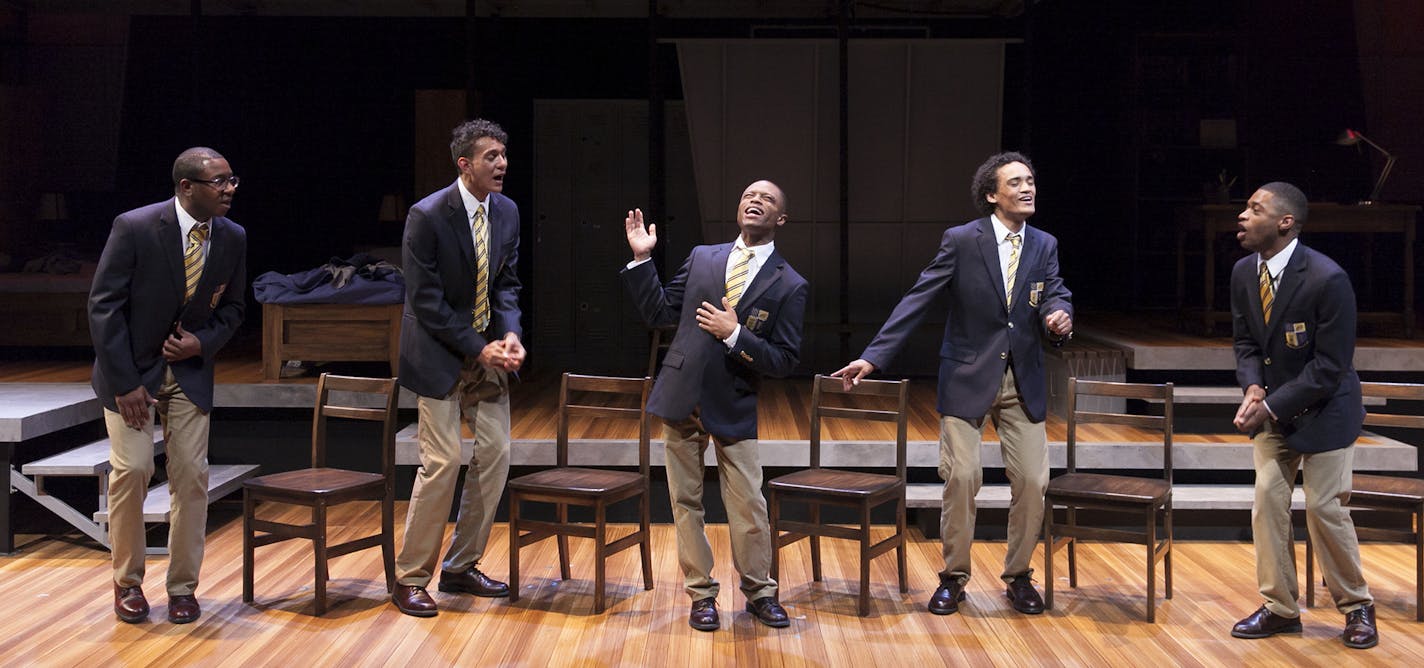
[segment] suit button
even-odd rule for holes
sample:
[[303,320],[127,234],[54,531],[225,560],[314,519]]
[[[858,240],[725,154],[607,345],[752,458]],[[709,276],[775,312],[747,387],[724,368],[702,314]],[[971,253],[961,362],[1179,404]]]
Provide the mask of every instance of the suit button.
[[1014,323],[1010,322],[1008,324],[1008,328],[1012,329],[1015,327]]
[[1003,359],[1007,359],[1008,353],[1006,352],[1001,352],[1000,354],[1000,358]]
[[1269,356],[1264,359],[1264,364],[1268,366],[1272,364],[1272,360]]

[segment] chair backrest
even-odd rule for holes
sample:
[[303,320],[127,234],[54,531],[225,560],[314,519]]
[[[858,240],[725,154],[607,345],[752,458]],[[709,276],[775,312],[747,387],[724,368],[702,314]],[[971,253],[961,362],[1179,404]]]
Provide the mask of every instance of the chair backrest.
[[[1155,384],[1081,380],[1073,376],[1069,381],[1066,465],[1068,473],[1077,470],[1075,453],[1078,425],[1092,423],[1113,424],[1161,431],[1163,444],[1163,477],[1170,483],[1172,479],[1173,383]],[[1143,415],[1096,411],[1078,410],[1078,400],[1079,396],[1093,396],[1143,400],[1149,402],[1161,401],[1163,407],[1162,415]]]
[[[382,423],[381,464],[388,491],[394,490],[394,449],[399,391],[396,378],[372,378],[341,376],[324,373],[318,378],[316,402],[313,419],[312,446],[312,467],[325,467],[328,418],[339,418]],[[380,404],[372,408],[372,398],[379,398]],[[332,396],[336,392],[344,393],[340,396]]]
[[[822,422],[823,418],[842,418],[896,423],[896,475],[903,481],[906,477],[907,424],[909,381],[904,379],[896,381],[863,379],[849,390],[845,390],[842,379],[818,374],[813,382],[810,429],[810,468],[821,468],[821,442]],[[892,397],[895,401],[895,410],[855,407],[856,400],[845,401],[852,406],[829,406],[822,403],[831,395],[868,397]]]
[[[1361,382],[1362,397],[1390,399],[1409,401],[1424,401],[1424,384],[1405,383]],[[1364,425],[1369,426],[1378,426],[1417,429],[1424,429],[1424,415],[1391,413],[1371,410],[1367,409]]]
[[[636,419],[639,425],[639,461],[640,473],[645,477],[650,476],[650,457],[649,453],[650,433],[646,403],[652,384],[651,377],[635,378],[577,375],[565,372],[562,377],[560,390],[556,446],[556,464],[559,468],[568,466],[569,429],[571,416],[585,416],[599,418]],[[612,405],[570,404],[572,392],[590,393],[618,397],[633,398],[637,401],[636,407]],[[620,402],[608,400],[607,404],[615,404]]]

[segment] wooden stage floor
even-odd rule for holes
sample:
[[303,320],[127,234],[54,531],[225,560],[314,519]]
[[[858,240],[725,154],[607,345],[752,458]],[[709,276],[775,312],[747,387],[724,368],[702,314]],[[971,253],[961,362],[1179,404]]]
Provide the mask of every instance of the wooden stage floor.
[[[941,565],[939,543],[914,535],[908,550],[910,592],[902,595],[894,585],[894,557],[876,559],[872,568],[872,613],[864,619],[855,614],[856,561],[850,542],[826,540],[825,582],[811,583],[806,542],[784,549],[781,598],[793,620],[789,629],[769,629],[752,620],[735,585],[725,525],[711,525],[724,628],[709,634],[690,629],[670,525],[654,526],[654,591],[642,591],[636,551],[626,551],[609,561],[609,609],[594,616],[589,540],[572,540],[573,580],[560,582],[552,540],[524,550],[521,602],[434,593],[442,612],[433,620],[403,616],[388,603],[375,549],[333,560],[330,611],[322,618],[312,617],[310,546],[301,540],[258,549],[255,606],[241,603],[241,521],[230,509],[214,509],[199,594],[204,613],[200,621],[183,627],[166,623],[165,559],[150,558],[146,590],[155,609],[149,622],[132,626],[117,621],[111,611],[111,569],[107,552],[63,540],[21,535],[19,554],[0,559],[0,586],[9,601],[0,631],[0,663],[7,665],[289,666],[468,665],[689,666],[1259,666],[1420,665],[1424,660],[1424,626],[1413,621],[1413,554],[1410,546],[1369,543],[1363,549],[1367,577],[1377,604],[1382,643],[1368,651],[1346,650],[1338,640],[1344,618],[1327,605],[1304,611],[1304,634],[1257,640],[1232,639],[1229,626],[1258,606],[1251,545],[1238,542],[1177,542],[1173,600],[1159,600],[1157,624],[1141,621],[1145,605],[1141,547],[1093,544],[1082,549],[1078,590],[1059,582],[1056,608],[1034,618],[1011,611],[996,577],[1005,551],[1003,542],[977,542],[967,600],[955,616],[939,617],[923,610]],[[375,527],[375,505],[353,504],[332,512],[333,538],[344,539]],[[501,580],[508,574],[507,525],[496,524],[483,570]],[[397,533],[403,523],[404,503],[397,505]]]

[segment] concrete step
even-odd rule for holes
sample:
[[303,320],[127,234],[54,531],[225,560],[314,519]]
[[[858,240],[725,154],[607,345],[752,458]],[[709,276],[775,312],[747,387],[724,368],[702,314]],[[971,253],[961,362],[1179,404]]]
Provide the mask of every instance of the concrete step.
[[[1221,442],[1176,442],[1172,445],[1175,470],[1253,470],[1251,441],[1245,436],[1233,435]],[[1151,469],[1161,467],[1161,443],[1110,442],[1106,443],[1079,443],[1077,455],[1080,468]],[[1367,432],[1356,445],[1355,469],[1359,471],[1417,471],[1419,454],[1415,446]],[[822,463],[828,467],[895,467],[893,448],[883,442],[855,441],[822,441]],[[635,440],[598,439],[586,440],[574,439],[570,444],[570,463],[576,466],[637,466],[637,444]],[[759,458],[763,467],[805,467],[809,461],[807,441],[763,440],[759,444]],[[556,457],[554,439],[517,439],[512,443],[511,464],[517,466],[552,466]],[[939,463],[939,442],[935,441],[910,441],[907,445],[907,460],[910,467],[936,469]],[[396,463],[402,465],[420,465],[416,424],[403,428],[396,436]],[[999,441],[985,441],[981,447],[981,462],[985,468],[1003,468]],[[1066,467],[1066,445],[1062,442],[1049,442],[1050,466],[1058,468]],[[665,466],[662,440],[653,440],[650,453],[652,466]],[[462,445],[462,461],[470,460],[474,439],[465,439]],[[704,462],[715,466],[715,453],[709,448]]]
[[[94,476],[107,474],[111,469],[110,461],[111,441],[107,437],[45,458],[24,464],[21,469],[24,474],[34,476]],[[154,454],[158,455],[164,452],[165,443],[161,429],[156,429],[153,434]]]
[[[1251,510],[1254,499],[1254,487],[1250,484],[1231,485],[1227,484],[1178,484],[1173,487],[1173,510]],[[940,509],[942,503],[943,484],[919,483],[907,485],[907,507]],[[993,485],[985,484],[976,496],[976,503],[979,508],[1005,509],[1009,506],[1010,490],[1007,484]],[[1303,488],[1297,487],[1292,495],[1292,510],[1303,510],[1305,501]]]
[[[214,502],[239,488],[243,480],[255,476],[259,471],[259,465],[213,465],[209,466],[208,503]],[[170,488],[166,482],[149,489],[144,506],[143,520],[147,523],[168,523],[171,503]],[[104,509],[94,513],[93,520],[98,523],[109,522],[108,511]]]

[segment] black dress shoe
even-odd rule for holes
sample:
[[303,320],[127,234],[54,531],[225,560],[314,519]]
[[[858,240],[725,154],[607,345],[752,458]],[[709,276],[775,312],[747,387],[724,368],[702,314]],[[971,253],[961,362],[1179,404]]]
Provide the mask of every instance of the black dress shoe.
[[452,593],[461,592],[483,597],[505,597],[509,595],[509,588],[507,584],[490,578],[473,566],[463,571],[455,572],[442,570],[438,588],[442,592]]
[[197,620],[201,614],[200,606],[194,595],[178,595],[170,596],[167,616],[170,622],[176,624],[186,624]]
[[949,615],[957,612],[959,603],[965,600],[964,583],[956,579],[951,579],[943,582],[935,591],[928,604],[928,609],[931,613],[939,615]]
[[140,586],[122,587],[116,584],[114,588],[115,596],[114,610],[117,617],[127,623],[138,623],[146,620],[150,611],[148,604]]
[[697,600],[692,603],[689,619],[689,624],[692,628],[702,631],[713,631],[718,629],[720,625],[719,615],[716,606],[716,601],[714,596]]
[[438,609],[434,601],[428,594],[424,587],[401,585],[397,585],[392,595],[392,602],[403,614],[419,617],[435,617],[438,613]]
[[782,628],[790,625],[789,616],[773,595],[753,600],[749,600],[746,605],[746,610],[754,615],[758,621],[770,627]]
[[1235,624],[1231,632],[1232,637],[1251,639],[1260,639],[1283,633],[1300,633],[1302,628],[1299,618],[1292,618],[1281,616],[1271,612],[1264,605],[1244,619]]
[[1040,595],[1033,585],[1030,575],[1019,575],[1007,584],[1006,595],[1009,599],[1013,608],[1020,613],[1033,615],[1040,614],[1044,611],[1044,603]]
[[1375,610],[1373,605],[1368,605],[1345,614],[1346,623],[1343,635],[1343,642],[1346,647],[1357,649],[1367,649],[1378,644],[1379,639],[1375,621]]

